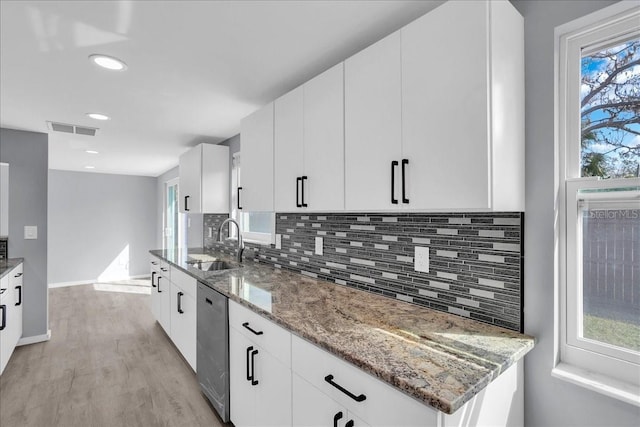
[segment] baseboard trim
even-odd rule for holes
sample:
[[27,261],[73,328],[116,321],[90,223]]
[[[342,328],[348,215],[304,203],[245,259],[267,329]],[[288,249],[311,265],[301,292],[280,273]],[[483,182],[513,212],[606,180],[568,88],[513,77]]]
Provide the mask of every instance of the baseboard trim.
[[[57,288],[73,286],[93,284],[94,283],[98,283],[111,282],[109,281],[103,281],[96,279],[86,279],[88,280],[75,281],[63,282],[49,283],[47,288]],[[138,275],[129,276],[125,278],[117,279],[118,280],[124,280],[139,279],[149,277],[149,274],[144,274]]]
[[16,346],[20,346],[33,344],[41,342],[49,341],[51,337],[51,330],[49,329],[46,334],[39,335],[28,337],[24,337],[19,340]]

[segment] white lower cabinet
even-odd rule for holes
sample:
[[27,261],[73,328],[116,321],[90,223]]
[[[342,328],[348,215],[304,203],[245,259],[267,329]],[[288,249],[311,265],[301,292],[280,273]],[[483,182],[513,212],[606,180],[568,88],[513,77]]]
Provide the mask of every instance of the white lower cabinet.
[[291,378],[291,367],[287,356],[281,358],[280,354],[290,354],[290,340],[291,334],[278,326],[240,306],[233,301],[229,301],[229,354],[230,376],[230,419],[236,427],[275,426],[280,427],[291,426],[292,403]]
[[16,346],[22,335],[23,288],[22,284],[23,264],[19,264],[4,276],[0,281],[0,288],[5,290],[0,296],[0,375],[3,372]]
[[171,331],[170,335],[176,346],[195,372],[196,368],[196,359],[197,338],[196,331],[197,327],[196,304],[195,294],[188,293],[185,289],[171,282],[170,300],[171,302]]
[[152,255],[150,259],[151,279],[152,285],[150,307],[154,316],[194,371],[196,370],[197,328],[196,296],[197,284],[196,279],[178,269],[172,267],[165,261]]
[[318,426],[349,427],[370,426],[352,413],[295,373],[293,373],[293,379],[292,386],[294,391],[293,396],[293,425],[297,427],[314,427]]

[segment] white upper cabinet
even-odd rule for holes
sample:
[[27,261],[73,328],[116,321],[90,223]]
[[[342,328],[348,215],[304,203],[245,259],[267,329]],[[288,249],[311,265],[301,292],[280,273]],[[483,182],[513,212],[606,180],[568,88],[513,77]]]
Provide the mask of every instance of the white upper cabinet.
[[275,210],[279,212],[291,211],[301,207],[301,198],[300,189],[304,175],[303,154],[304,139],[303,122],[303,87],[301,86],[275,100]]
[[344,106],[343,102],[344,90],[343,64],[338,64],[330,69],[275,101],[275,210],[279,212],[288,212],[300,210],[321,211],[344,210]]
[[401,143],[401,43],[400,32],[395,32],[345,61],[345,206],[347,210],[381,210],[398,208],[399,204],[393,204],[392,199],[397,200],[399,188],[398,180],[394,180],[395,190],[390,187],[399,166],[392,167],[392,162],[398,162],[402,156]]
[[209,144],[201,144],[180,156],[179,166],[180,182],[179,188],[180,196],[180,213],[225,213],[229,211],[229,148],[224,146]]
[[5,163],[0,163],[0,236],[8,236],[8,225],[9,203],[9,165]]
[[311,80],[304,85],[304,143],[303,158],[305,178],[302,183],[304,194],[303,200],[309,210],[318,211],[338,211],[344,209],[344,65],[340,63]]
[[274,107],[271,103],[243,119],[241,123],[242,180],[242,188],[241,193],[243,210],[247,212],[268,211],[274,211]]
[[406,198],[403,204],[406,208],[419,210],[460,209],[524,210],[523,80],[524,76],[522,18],[509,2],[485,1],[472,2],[450,1],[401,29],[402,75],[402,154],[400,179]]

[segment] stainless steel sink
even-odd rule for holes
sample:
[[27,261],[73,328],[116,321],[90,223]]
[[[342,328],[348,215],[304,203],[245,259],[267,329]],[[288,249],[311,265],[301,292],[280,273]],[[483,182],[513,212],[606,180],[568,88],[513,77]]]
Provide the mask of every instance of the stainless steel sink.
[[192,267],[198,269],[202,271],[219,271],[233,269],[241,267],[241,264],[231,263],[217,259],[205,261],[193,261],[187,263]]

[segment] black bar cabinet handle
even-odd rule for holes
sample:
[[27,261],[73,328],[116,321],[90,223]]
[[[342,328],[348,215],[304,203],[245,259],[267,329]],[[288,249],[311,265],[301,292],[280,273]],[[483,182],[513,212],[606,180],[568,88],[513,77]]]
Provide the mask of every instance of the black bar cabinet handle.
[[182,296],[185,294],[182,292],[178,292],[177,295],[177,309],[178,313],[183,314],[184,312],[182,309]]
[[16,305],[14,306],[20,306],[22,303],[22,286],[16,286],[15,289],[18,290],[18,302],[14,304]]
[[352,427],[354,426],[354,422],[353,420],[349,420],[345,425],[345,427]]
[[334,415],[333,423],[333,427],[338,427],[338,422],[343,416],[343,412],[340,411]]
[[156,285],[154,282],[155,278],[156,277],[154,276],[158,274],[158,273],[154,271],[153,273],[152,271],[151,283],[153,288],[154,287],[155,289]]
[[240,204],[240,193],[243,188],[244,187],[237,187],[237,209],[241,210],[243,209],[241,205]]
[[168,271],[168,269],[161,267],[161,271],[166,272]]
[[296,177],[296,207],[302,207],[299,197],[299,191],[300,183],[302,180],[302,178],[300,177]]
[[301,197],[302,201],[301,206],[304,207],[308,207],[307,203],[305,201],[304,190],[305,184],[305,180],[309,179],[308,178],[307,176],[302,176],[301,179]]
[[333,381],[334,377],[332,374],[328,375],[324,378],[326,382],[327,382],[357,402],[361,402],[365,400],[366,396],[363,394],[361,394],[357,396],[352,393]]
[[184,199],[184,209],[185,211],[189,211],[188,204],[188,200],[190,196],[185,196]]
[[212,305],[212,300],[208,298],[205,298],[206,303],[209,303],[207,304]]
[[157,285],[157,289],[158,293],[161,293],[162,292],[160,288],[160,279],[163,277],[159,275],[158,274]]
[[399,165],[398,161],[392,161],[391,164],[391,203],[394,204],[398,204],[398,200],[394,197],[395,195],[395,167]]
[[259,381],[255,379],[255,363],[254,356],[258,354],[258,350],[256,349],[251,352],[251,382],[252,386],[258,385]]
[[406,182],[405,173],[405,166],[409,164],[409,160],[407,159],[402,159],[402,202],[407,204],[409,203],[409,199],[405,197],[405,180]]
[[158,262],[154,261],[152,261],[151,264],[154,265],[158,265]]
[[22,272],[18,273],[13,277],[17,278],[21,277],[23,274]]
[[252,376],[250,372],[250,355],[253,348],[252,346],[251,346],[246,349],[246,373],[247,381],[252,381]]
[[0,309],[2,310],[1,323],[0,327],[0,331],[4,330],[6,326],[6,305],[2,304],[4,305],[0,305]]
[[252,332],[253,334],[258,335],[262,335],[263,333],[263,331],[257,331],[253,329],[249,326],[249,322],[246,322],[242,324],[242,326]]

